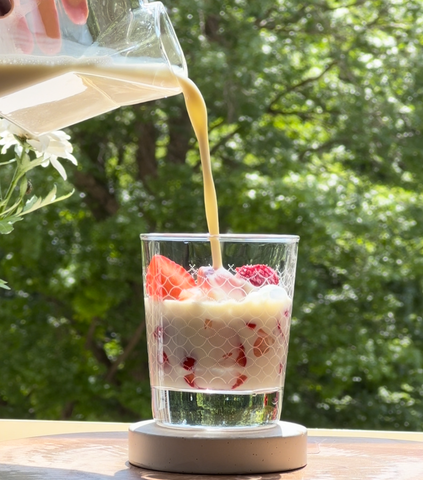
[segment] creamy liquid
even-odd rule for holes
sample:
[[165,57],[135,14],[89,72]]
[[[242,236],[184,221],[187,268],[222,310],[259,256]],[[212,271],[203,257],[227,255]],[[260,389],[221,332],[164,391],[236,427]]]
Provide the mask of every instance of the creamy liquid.
[[151,63],[114,65],[103,63],[65,61],[50,65],[38,63],[26,63],[21,59],[0,58],[0,114],[31,134],[35,136],[66,127],[125,105],[135,104],[179,94],[181,90],[177,77],[164,65]]
[[[155,301],[149,298],[145,300],[149,350],[150,380],[154,387],[185,390],[188,384],[191,388],[208,389],[224,391],[269,391],[276,390],[283,386],[288,350],[290,315],[292,302],[287,295],[275,299],[265,298],[258,293],[248,295],[242,302],[232,299],[224,302],[176,300]],[[187,355],[195,360],[192,370],[188,370],[184,365]],[[237,384],[237,379],[242,381]]]
[[216,192],[212,174],[208,135],[207,109],[203,98],[198,88],[188,77],[177,76],[182,89],[188,113],[196,136],[199,144],[200,154],[202,164],[205,207],[206,216],[210,238],[213,267],[217,269],[222,267],[222,262],[220,244],[218,237],[219,233],[219,229],[218,210]]
[[29,63],[22,58],[0,57],[0,114],[25,130],[36,136],[51,131],[60,129],[125,105],[140,103],[178,94],[182,91],[193,128],[199,144],[203,173],[205,208],[211,246],[213,267],[217,269],[222,266],[220,243],[217,237],[219,233],[218,211],[216,195],[211,166],[208,137],[207,109],[203,98],[199,90],[191,80],[181,74],[176,74],[163,64],[142,63],[115,65],[103,63],[64,61],[50,65],[35,62]]

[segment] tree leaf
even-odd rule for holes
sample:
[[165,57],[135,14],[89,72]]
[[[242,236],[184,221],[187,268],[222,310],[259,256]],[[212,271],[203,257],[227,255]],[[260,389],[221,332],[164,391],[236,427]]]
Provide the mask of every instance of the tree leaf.
[[17,216],[12,216],[7,218],[0,220],[0,234],[8,234],[12,232],[14,228],[13,225],[16,222],[21,220],[23,219]]
[[25,215],[36,210],[46,206],[63,200],[71,196],[74,192],[74,189],[69,193],[62,196],[56,198],[57,187],[55,186],[44,199],[40,197],[33,196],[27,203],[23,209],[18,215]]

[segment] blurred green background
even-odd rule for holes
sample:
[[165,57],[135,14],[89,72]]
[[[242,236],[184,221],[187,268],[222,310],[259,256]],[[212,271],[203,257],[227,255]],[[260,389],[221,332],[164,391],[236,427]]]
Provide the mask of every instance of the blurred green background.
[[[165,2],[187,59],[190,76],[201,90],[208,106],[211,148],[222,232],[297,234],[301,236],[288,367],[282,418],[312,427],[405,430],[423,430],[423,136],[423,2],[419,0],[314,0],[304,1],[178,0]],[[146,232],[206,232],[199,152],[181,95],[167,99],[122,109],[69,128],[79,166],[66,165],[70,181],[65,185],[53,169],[35,169],[31,179],[35,195],[43,195],[56,182],[64,190],[77,189],[72,198],[34,213],[15,225],[14,233],[0,237],[0,277],[8,281],[11,291],[0,290],[0,418],[132,421],[151,417],[144,320],[139,233]]]

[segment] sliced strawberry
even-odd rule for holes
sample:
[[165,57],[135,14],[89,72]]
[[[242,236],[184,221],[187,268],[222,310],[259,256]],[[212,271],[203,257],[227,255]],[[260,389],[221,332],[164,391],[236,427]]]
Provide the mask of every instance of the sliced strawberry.
[[154,255],[148,267],[146,275],[146,289],[149,296],[155,299],[178,299],[182,291],[188,289],[195,287],[195,282],[193,278],[184,268],[166,257],[161,255]]
[[253,285],[257,287],[260,287],[264,285],[279,285],[279,278],[275,270],[266,265],[258,264],[256,265],[245,265],[241,267],[236,267],[237,277],[242,279],[247,280]]
[[243,374],[239,374],[237,377],[235,382],[231,387],[232,390],[237,388],[240,386],[246,381],[248,377],[247,376]]
[[268,333],[262,329],[259,329],[257,333],[258,333],[258,337],[255,341],[253,347],[253,352],[256,357],[260,357],[264,355],[269,352],[271,345],[275,344],[275,338]]

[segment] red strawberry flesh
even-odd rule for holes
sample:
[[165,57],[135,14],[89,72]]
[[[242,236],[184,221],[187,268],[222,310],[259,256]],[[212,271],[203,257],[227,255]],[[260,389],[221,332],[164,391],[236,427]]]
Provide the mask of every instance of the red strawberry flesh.
[[247,379],[248,378],[247,376],[243,374],[239,374],[235,382],[231,387],[232,390],[237,388],[243,384]]
[[149,296],[155,299],[178,299],[182,291],[196,287],[195,281],[191,275],[181,266],[166,257],[162,255],[154,255],[147,269],[146,276],[146,289]]
[[191,388],[195,388],[196,387],[195,382],[195,377],[194,373],[190,373],[184,376],[185,383],[186,382]]
[[255,265],[245,265],[241,267],[236,267],[237,276],[249,281],[253,286],[260,287],[264,285],[279,285],[279,278],[275,270],[270,267],[266,265],[260,264]]
[[239,350],[238,355],[236,359],[236,362],[239,366],[244,367],[246,366],[247,362],[247,358],[245,353],[245,349],[243,345],[242,344],[239,346]]
[[186,370],[190,371],[194,368],[196,361],[193,357],[186,357],[183,362],[183,368]]

